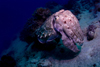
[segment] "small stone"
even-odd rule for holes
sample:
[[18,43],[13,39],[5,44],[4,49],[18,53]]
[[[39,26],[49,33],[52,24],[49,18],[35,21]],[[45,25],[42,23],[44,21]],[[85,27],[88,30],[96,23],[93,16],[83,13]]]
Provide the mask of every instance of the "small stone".
[[89,40],[89,41],[94,39],[95,35],[95,31],[97,27],[96,27],[93,25],[89,25],[87,31],[87,40]]

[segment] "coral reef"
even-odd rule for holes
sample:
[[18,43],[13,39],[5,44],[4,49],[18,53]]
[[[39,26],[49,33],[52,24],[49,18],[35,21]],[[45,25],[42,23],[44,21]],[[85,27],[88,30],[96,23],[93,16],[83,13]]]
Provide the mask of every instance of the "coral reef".
[[[46,5],[49,9],[44,8],[40,8],[35,11],[32,18],[30,18],[24,27],[23,32],[22,30],[20,38],[21,40],[17,39],[14,41],[12,47],[7,50],[7,54],[10,54],[13,56],[16,61],[16,67],[100,67],[100,44],[100,10],[99,12],[100,6],[100,0],[69,0],[69,1],[68,5],[64,5],[64,9],[60,10],[63,6],[58,4],[54,2],[50,3],[51,4]],[[1,59],[0,64],[1,66],[2,61]],[[23,42],[24,40],[26,42]],[[66,9],[68,10],[63,10]],[[50,14],[53,13],[52,15]],[[6,53],[4,53],[5,54],[6,56]],[[96,33],[96,37],[95,35]],[[23,41],[21,41],[22,39]],[[59,7],[60,6],[62,7]]]

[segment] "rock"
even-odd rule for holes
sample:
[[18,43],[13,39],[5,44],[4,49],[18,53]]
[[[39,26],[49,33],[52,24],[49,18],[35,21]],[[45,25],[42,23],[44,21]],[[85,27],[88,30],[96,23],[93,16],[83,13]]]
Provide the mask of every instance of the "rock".
[[93,40],[93,39],[95,36],[95,31],[97,27],[96,27],[93,25],[89,25],[87,31],[87,39],[88,41]]

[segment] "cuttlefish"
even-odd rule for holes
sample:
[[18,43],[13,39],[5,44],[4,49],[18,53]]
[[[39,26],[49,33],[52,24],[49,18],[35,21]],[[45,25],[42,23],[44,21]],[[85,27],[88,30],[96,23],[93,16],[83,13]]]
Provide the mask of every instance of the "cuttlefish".
[[78,46],[82,46],[84,37],[83,38],[83,34],[81,28],[77,19],[71,12],[72,11],[62,9],[62,10],[59,11],[55,13],[48,18],[46,20],[42,26],[35,31],[36,34],[39,42],[42,43],[46,43],[51,41],[60,36],[61,36],[61,38],[63,45],[69,49],[74,52],[76,52],[80,51],[77,46],[78,44]]

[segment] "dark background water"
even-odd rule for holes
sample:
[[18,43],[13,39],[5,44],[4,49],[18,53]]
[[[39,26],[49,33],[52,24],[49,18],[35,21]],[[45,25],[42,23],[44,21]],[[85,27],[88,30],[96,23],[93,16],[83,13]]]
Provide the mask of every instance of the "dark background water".
[[0,55],[2,51],[8,48],[11,43],[11,40],[16,38],[16,34],[18,34],[22,29],[28,18],[29,20],[30,16],[31,18],[34,11],[35,10],[37,10],[35,9],[39,7],[43,7],[46,5],[44,4],[50,1],[54,1],[60,4],[66,4],[68,0],[0,0]]

